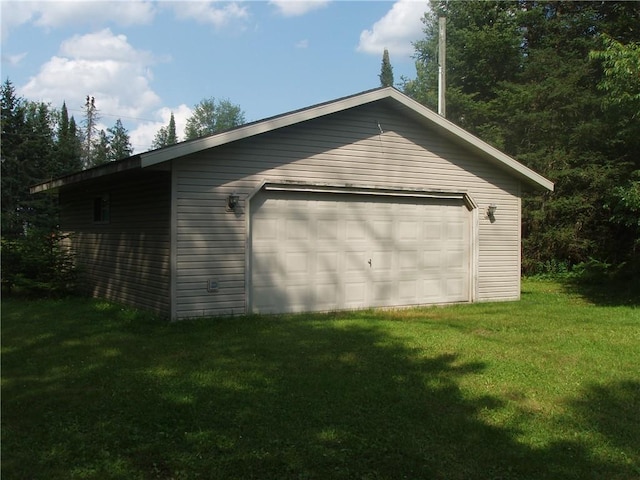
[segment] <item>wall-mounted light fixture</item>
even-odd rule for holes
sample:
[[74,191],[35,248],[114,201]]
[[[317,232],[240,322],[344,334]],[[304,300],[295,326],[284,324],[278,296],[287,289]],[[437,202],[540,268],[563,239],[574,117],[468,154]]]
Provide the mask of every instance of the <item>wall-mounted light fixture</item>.
[[490,219],[494,219],[496,210],[497,210],[497,206],[494,202],[487,207],[487,215]]
[[227,201],[227,210],[231,211],[235,211],[238,205],[239,201],[239,195],[238,195],[234,192],[228,196]]

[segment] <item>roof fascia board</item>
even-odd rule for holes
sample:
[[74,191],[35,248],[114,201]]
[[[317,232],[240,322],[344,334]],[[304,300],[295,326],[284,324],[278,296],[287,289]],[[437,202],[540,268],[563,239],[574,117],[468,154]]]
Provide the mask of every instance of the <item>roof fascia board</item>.
[[30,187],[30,194],[45,192],[58,189],[71,184],[94,179],[99,178],[103,176],[121,172],[137,168],[140,168],[140,157],[137,155],[123,160],[112,162],[62,177],[38,184],[34,185]]
[[141,154],[141,167],[145,168],[177,158],[236,141],[321,117],[383,99],[391,98],[453,136],[463,143],[480,152],[490,159],[510,170],[529,184],[552,191],[555,184],[542,176],[436,113],[392,87],[386,87],[373,90],[319,105],[285,114],[210,136]]

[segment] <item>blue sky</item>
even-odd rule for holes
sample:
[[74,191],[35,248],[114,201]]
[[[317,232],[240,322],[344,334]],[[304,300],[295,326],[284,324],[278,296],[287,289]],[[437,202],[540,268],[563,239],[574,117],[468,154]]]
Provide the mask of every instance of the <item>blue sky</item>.
[[194,105],[205,98],[227,99],[244,110],[247,121],[252,121],[377,87],[383,50],[388,47],[397,83],[402,77],[415,78],[412,42],[423,38],[421,18],[428,9],[427,0],[367,1],[298,1],[294,0],[225,2],[185,1],[1,1],[2,29],[2,80],[9,78],[20,95],[30,100],[45,101],[58,109],[65,100],[70,113],[80,122],[86,95],[93,95],[101,117],[101,128],[111,127],[119,117],[128,130],[135,153],[147,150],[157,130],[168,123],[170,113],[174,112],[179,136]]

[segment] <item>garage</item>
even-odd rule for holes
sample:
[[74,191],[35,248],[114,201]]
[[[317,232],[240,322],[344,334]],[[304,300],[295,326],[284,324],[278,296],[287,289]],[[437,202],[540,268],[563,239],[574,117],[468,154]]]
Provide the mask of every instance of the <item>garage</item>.
[[[154,150],[34,186],[32,192],[59,192],[61,230],[69,235],[69,244],[83,273],[81,282],[96,296],[158,312],[174,320],[214,316],[232,316],[255,312],[270,313],[335,310],[488,301],[510,301],[520,299],[522,194],[527,190],[553,191],[553,183],[392,87],[363,92],[261,120],[206,137]],[[110,222],[94,221],[95,195],[108,194],[111,204]],[[138,268],[131,270],[130,255],[121,251],[134,245]]]
[[249,310],[256,313],[319,311],[443,303],[471,301],[472,229],[472,205],[464,194],[380,191],[363,189],[300,188],[269,186],[260,190],[251,200],[250,215],[250,265]]

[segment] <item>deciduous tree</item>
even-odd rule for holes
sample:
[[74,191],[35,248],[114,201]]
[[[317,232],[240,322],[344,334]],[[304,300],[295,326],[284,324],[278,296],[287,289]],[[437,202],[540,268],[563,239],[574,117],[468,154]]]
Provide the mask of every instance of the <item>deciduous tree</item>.
[[201,100],[198,104],[194,106],[193,114],[187,120],[185,130],[185,139],[189,140],[212,134],[242,125],[245,121],[244,113],[238,105],[234,105],[228,100],[217,101],[212,97]]

